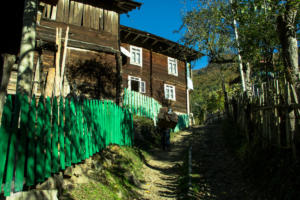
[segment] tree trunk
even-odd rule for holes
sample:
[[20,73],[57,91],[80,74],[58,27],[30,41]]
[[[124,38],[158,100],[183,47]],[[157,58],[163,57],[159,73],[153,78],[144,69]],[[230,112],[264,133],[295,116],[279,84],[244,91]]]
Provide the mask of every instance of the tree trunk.
[[250,97],[254,94],[252,94],[252,90],[251,75],[251,69],[250,64],[248,61],[246,64],[245,80],[245,84],[246,88],[247,96]]
[[0,123],[1,121],[3,108],[5,101],[5,100],[7,93],[7,88],[9,81],[11,71],[16,59],[16,56],[14,55],[4,54],[2,55],[3,59],[3,69],[1,82],[0,95]]
[[24,5],[23,23],[22,36],[20,50],[20,60],[18,68],[17,88],[17,92],[22,93],[27,93],[25,94],[31,95],[32,76],[33,72],[34,62],[34,56],[36,37],[36,26],[37,4],[37,0],[25,0]]
[[224,104],[226,116],[229,118],[229,108],[228,95],[226,89],[225,81],[224,76],[220,77],[222,78],[222,88],[224,96]]
[[[234,17],[233,18],[233,23],[235,35],[236,42],[237,44],[238,54],[239,68],[241,79],[241,83],[243,92],[246,92],[246,88],[244,76],[242,61],[242,58],[240,52],[239,37],[237,27],[237,23]],[[231,0],[230,1],[231,6],[233,3],[233,1]],[[235,13],[233,9],[232,10],[233,14]]]
[[285,68],[286,76],[288,81],[293,84],[297,83],[299,80],[298,56],[298,52],[297,39],[295,23],[297,12],[297,7],[298,9],[300,2],[296,3],[292,1],[287,1],[286,9],[284,13],[277,18],[277,28],[280,41],[282,48],[282,53],[283,61]]

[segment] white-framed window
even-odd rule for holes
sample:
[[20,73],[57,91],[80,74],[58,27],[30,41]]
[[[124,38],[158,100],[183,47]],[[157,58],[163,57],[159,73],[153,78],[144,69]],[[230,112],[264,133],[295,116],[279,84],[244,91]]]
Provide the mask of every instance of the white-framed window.
[[166,84],[164,84],[164,87],[165,99],[167,99],[171,100],[176,101],[176,99],[175,86]]
[[169,57],[168,58],[168,74],[169,74],[173,75],[178,76],[178,73],[177,60],[173,58]]
[[137,65],[142,67],[142,48],[134,46],[130,46],[130,56],[131,54],[130,60],[130,64]]
[[141,78],[138,77],[128,76],[128,89],[131,90],[136,91],[142,93],[146,93],[146,85],[145,81],[142,81]]

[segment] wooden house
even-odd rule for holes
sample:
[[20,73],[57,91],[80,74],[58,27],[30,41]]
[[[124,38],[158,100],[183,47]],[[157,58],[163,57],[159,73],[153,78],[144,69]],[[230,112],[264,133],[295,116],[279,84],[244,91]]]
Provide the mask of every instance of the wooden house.
[[140,92],[157,100],[163,105],[168,107],[170,104],[174,111],[181,113],[190,113],[189,96],[190,90],[192,89],[191,72],[189,62],[198,58],[200,54],[196,51],[188,48],[175,42],[163,38],[143,31],[124,26],[121,26],[121,50],[124,52],[128,51],[128,56],[123,56],[122,75],[122,82],[124,87]]
[[[65,95],[73,92],[84,95],[90,98],[106,98],[119,101],[120,91],[120,67],[121,63],[120,44],[120,14],[128,12],[141,6],[141,4],[132,0],[40,0],[37,14],[36,37],[35,68],[33,91],[36,95],[46,94],[46,96],[51,96],[58,90],[53,82],[57,72],[61,75],[64,83],[64,87],[60,87]],[[15,67],[10,76],[10,81],[8,87],[8,93],[14,94],[16,90],[17,70]],[[22,16],[19,8],[19,19]],[[68,28],[68,39],[65,35]],[[61,27],[61,33],[57,34],[58,31]],[[60,41],[59,46],[56,40]],[[19,52],[15,49],[14,53]],[[64,64],[64,70],[61,69]],[[65,49],[65,47],[67,39],[67,45]]]
[[[46,96],[61,95],[65,96],[72,95],[83,95],[88,98],[103,99],[111,99],[117,103],[121,102],[124,88],[137,91],[155,99],[165,106],[171,105],[175,111],[182,113],[189,113],[189,92],[192,87],[191,72],[189,62],[198,58],[199,53],[180,44],[143,31],[120,25],[120,14],[129,12],[141,6],[141,4],[132,0],[40,0],[37,15],[35,63],[32,92],[38,96],[42,94]],[[7,91],[11,94],[16,93],[17,71],[16,66],[11,73]],[[60,86],[55,83],[57,73],[64,85]],[[13,45],[14,51],[8,52],[16,54],[18,45]]]

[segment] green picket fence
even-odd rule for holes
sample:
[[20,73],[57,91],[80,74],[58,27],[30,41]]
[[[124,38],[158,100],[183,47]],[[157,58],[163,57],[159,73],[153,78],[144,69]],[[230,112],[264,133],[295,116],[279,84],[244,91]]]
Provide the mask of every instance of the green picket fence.
[[142,94],[138,92],[132,91],[125,88],[124,90],[123,107],[124,107],[128,108],[131,112],[132,114],[149,118],[156,122],[157,120],[157,116],[159,112],[161,107],[162,107],[159,102],[152,98]]
[[53,99],[41,97],[37,104],[34,100],[29,104],[27,96],[17,95],[13,104],[12,96],[8,96],[4,107],[0,132],[0,186],[3,186],[4,196],[9,196],[12,191],[17,192],[22,190],[24,185],[31,186],[50,177],[52,173],[56,173],[72,165],[80,162],[90,157],[110,144],[126,145],[131,146],[133,139],[133,122],[131,113],[126,109],[118,107],[117,105],[109,101],[89,100],[77,101],[73,99]]
[[[132,91],[125,88],[124,92],[124,96],[123,107],[124,107],[128,108],[133,115],[143,116],[149,118],[153,119],[153,121],[157,122],[157,117],[160,110],[162,106],[159,102],[152,98],[144,95],[138,92]],[[173,131],[173,132],[177,132],[186,128],[189,127],[189,118],[187,114],[183,114],[178,116],[178,122],[176,126]]]
[[178,118],[178,122],[176,126],[172,132],[177,132],[189,127],[189,116],[186,114],[182,115],[179,115]]

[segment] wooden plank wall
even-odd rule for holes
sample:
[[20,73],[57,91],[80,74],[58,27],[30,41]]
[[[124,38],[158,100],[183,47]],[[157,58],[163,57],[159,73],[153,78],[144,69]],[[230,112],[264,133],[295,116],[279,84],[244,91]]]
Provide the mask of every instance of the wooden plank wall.
[[[114,55],[106,54],[93,51],[83,50],[71,48],[67,50],[66,72],[66,78],[64,82],[64,96],[67,96],[70,92],[70,86],[75,82],[77,88],[78,94],[81,94],[89,98],[104,99],[110,99],[115,100],[116,90],[116,63]],[[47,50],[43,50],[41,58],[42,62],[40,68],[41,71],[37,86],[37,93],[35,94],[38,98],[42,92],[42,88],[46,88],[45,87],[47,80],[47,75],[50,68],[54,68],[55,64],[55,52]],[[9,83],[7,89],[8,94],[16,94],[17,71],[13,70],[10,75]],[[74,77],[69,71],[75,69],[80,71]],[[38,55],[36,52],[35,57],[35,66],[36,66]]]
[[89,98],[100,99],[110,99],[115,100],[116,94],[116,65],[115,56],[113,55],[92,51],[88,51],[76,49],[68,49],[67,56],[68,60],[66,64],[67,66],[66,72],[67,78],[70,83],[71,84],[75,82],[78,92],[83,95]]
[[[178,60],[178,76],[170,75],[168,73],[168,56],[159,53],[153,52],[152,55],[152,89],[153,97],[161,103],[164,98],[164,84],[169,84],[175,86],[176,90],[176,101],[174,102],[173,109],[178,112],[187,113],[187,92],[186,75],[185,62]],[[141,78],[142,80],[146,82],[146,95],[151,96],[150,86],[150,82],[151,77],[150,72],[150,50],[143,48],[143,65],[142,67],[130,64],[130,58],[127,58],[127,63],[122,67],[123,73],[122,75],[123,79],[123,83],[124,87],[128,88],[128,75],[129,75]],[[123,43],[120,45],[130,51],[130,45]]]
[[[146,82],[146,91],[145,95],[150,96],[151,96],[150,85],[150,51],[146,49],[144,49],[142,50],[143,58],[143,65],[142,67],[134,65],[130,65],[130,58],[127,58],[127,62],[126,64],[122,66],[122,75],[123,83],[124,87],[128,88],[128,75],[129,75],[141,78],[142,80]],[[122,46],[128,50],[130,53],[130,45],[128,44],[124,44],[124,43],[120,45]]]
[[[37,38],[42,40],[51,42],[55,42],[56,32],[56,27],[61,27],[63,31],[62,34],[64,37],[67,26],[69,26],[70,30],[69,41],[69,46],[70,44],[71,46],[74,41],[86,42],[92,44],[100,45],[101,46],[110,47],[116,50],[118,50],[118,43],[117,36],[110,34],[112,33],[105,32],[101,32],[90,29],[85,27],[81,27],[73,25],[68,25],[64,23],[55,21],[43,20],[39,23],[41,24],[37,26]],[[85,48],[84,46],[81,48]]]
[[95,6],[76,1],[68,0],[58,0],[57,5],[53,5],[42,3],[40,4],[44,7],[42,16],[45,18],[54,20],[68,24],[71,24],[88,28],[96,30],[109,32],[113,35],[118,35],[119,29],[119,20],[118,13],[114,11],[110,10],[106,10],[102,8],[96,7]]

